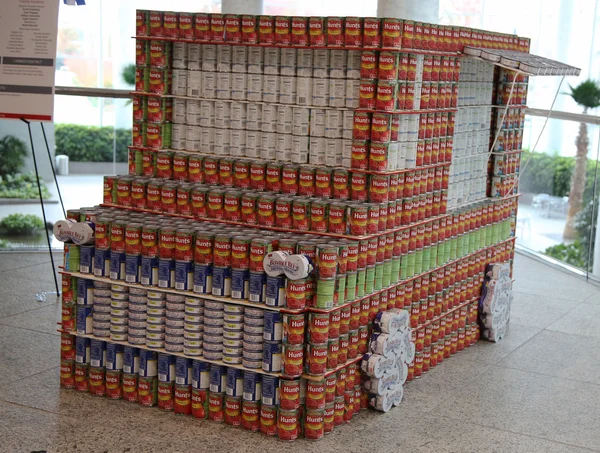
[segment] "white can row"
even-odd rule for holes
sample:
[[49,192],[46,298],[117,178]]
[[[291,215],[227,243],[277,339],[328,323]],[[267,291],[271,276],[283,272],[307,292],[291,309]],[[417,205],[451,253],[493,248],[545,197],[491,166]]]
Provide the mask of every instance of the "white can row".
[[234,73],[220,73],[201,71],[192,71],[184,69],[173,69],[172,94],[176,96],[198,97],[202,98],[289,104],[295,104],[305,106],[335,107],[346,108],[357,108],[359,104],[360,80],[350,80],[330,78],[304,77],[281,75]]
[[471,58],[463,58],[461,61],[460,73],[459,78],[459,82],[492,82],[494,77],[494,65],[488,62]]
[[487,177],[479,177],[460,183],[450,183],[448,191],[448,209],[453,210],[480,200],[486,199],[487,183]]
[[485,129],[489,130],[490,126],[489,118],[491,118],[492,112],[492,107],[488,105],[489,106],[464,106],[459,108],[456,114],[455,121],[455,133],[480,130]]
[[483,130],[455,133],[453,145],[453,157],[462,157],[475,155],[486,154],[489,152],[489,144],[490,132],[488,128]]
[[487,82],[459,81],[458,106],[467,106],[488,105],[492,104],[492,96],[494,84],[492,81]]

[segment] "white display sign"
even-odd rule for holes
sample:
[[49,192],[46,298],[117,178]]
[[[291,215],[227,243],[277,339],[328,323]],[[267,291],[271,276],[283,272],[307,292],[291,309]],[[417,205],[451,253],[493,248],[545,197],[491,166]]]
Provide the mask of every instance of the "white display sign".
[[17,119],[26,119],[32,121],[53,121],[54,82],[57,39],[59,0],[2,0],[0,4],[0,118]]
[[480,306],[480,318],[484,326],[483,336],[490,341],[497,342],[505,336],[510,316],[510,310],[513,298],[512,287],[512,281],[510,275],[510,265],[506,263],[490,265],[486,273],[489,278],[484,289],[484,294]]

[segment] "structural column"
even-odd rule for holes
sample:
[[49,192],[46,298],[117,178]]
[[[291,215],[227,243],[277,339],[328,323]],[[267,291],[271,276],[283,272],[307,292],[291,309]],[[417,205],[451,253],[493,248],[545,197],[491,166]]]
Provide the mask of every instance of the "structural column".
[[259,15],[263,14],[263,0],[222,0],[221,10],[223,14],[240,14],[255,15]]
[[378,0],[378,4],[377,13],[378,17],[382,17],[399,18],[423,22],[435,23],[439,23],[439,0]]

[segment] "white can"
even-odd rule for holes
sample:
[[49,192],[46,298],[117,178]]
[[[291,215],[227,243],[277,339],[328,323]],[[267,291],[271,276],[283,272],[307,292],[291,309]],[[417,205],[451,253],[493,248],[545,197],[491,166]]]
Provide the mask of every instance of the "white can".
[[313,73],[313,50],[309,49],[298,49],[297,53],[296,74],[299,77],[312,77]]
[[325,159],[325,165],[330,166],[334,166],[338,165],[338,158],[341,163],[342,153],[342,140],[335,138],[326,138]]
[[183,124],[177,124],[173,123],[172,126],[172,130],[171,149],[182,150],[186,149],[186,140],[187,126]]
[[218,129],[214,128],[214,141],[215,145],[214,148],[215,154],[223,156],[230,156],[230,129]]
[[292,135],[288,134],[277,134],[277,138],[276,159],[278,161],[291,162],[292,144]]
[[388,161],[388,170],[394,170],[398,169],[400,144],[397,142],[393,142],[389,144]]
[[273,160],[275,159],[275,155],[277,144],[277,134],[273,132],[263,132],[261,139],[261,152],[263,153],[260,157],[264,159]]
[[294,135],[292,138],[292,145],[291,162],[299,164],[303,164],[308,162],[309,146],[309,137],[305,135],[303,136],[298,135]]
[[214,126],[217,128],[229,128],[230,124],[230,113],[231,103],[223,101],[215,101],[214,106],[214,110],[215,122]]
[[264,54],[264,74],[277,75],[280,73],[280,48],[274,47],[266,47]]
[[248,60],[247,58],[248,65],[248,73],[259,74],[263,74],[264,56],[264,47],[248,47]]
[[358,108],[359,106],[360,84],[360,80],[356,79],[346,79],[346,100],[345,104],[346,108]]
[[261,131],[262,111],[262,105],[255,103],[248,103],[246,106],[246,112],[247,110],[246,116],[247,120],[246,121],[246,129],[254,131]]
[[231,90],[232,82],[231,78],[232,74],[229,72],[224,73],[220,73],[216,75],[217,79],[217,99],[231,99]]
[[329,105],[329,79],[323,78],[313,78],[312,91],[312,105],[316,106],[325,107]]
[[262,104],[262,113],[261,128],[262,132],[276,132],[276,128],[277,112],[276,106],[268,104]]
[[276,130],[278,134],[292,134],[293,111],[293,107],[289,106],[277,106],[277,128]]
[[324,137],[325,133],[326,119],[325,110],[321,109],[311,109],[310,118],[310,135],[318,137]]
[[296,104],[296,77],[292,76],[279,76],[280,83],[279,98],[279,102],[283,104]]
[[200,102],[199,110],[200,120],[200,125],[203,127],[211,127],[211,128],[215,126],[215,114],[214,105],[215,105],[214,101],[204,100]]
[[292,134],[296,136],[308,136],[309,132],[310,118],[310,109],[306,108],[298,107],[294,107],[292,117]]
[[185,102],[185,123],[189,125],[201,125],[200,103],[202,102],[195,100],[182,101]]
[[248,73],[247,76],[247,99],[250,101],[261,102],[263,99],[263,74],[258,74]]
[[263,101],[267,103],[279,103],[279,87],[280,79],[278,75],[266,75],[266,73],[263,77]]
[[215,45],[204,44],[201,51],[202,59],[201,58],[202,63],[201,67],[203,71],[216,71],[217,67],[217,46]]
[[330,77],[339,79],[340,78],[346,78],[347,62],[347,51],[343,50],[330,50]]
[[342,111],[330,109],[325,111],[325,138],[341,138],[342,134],[342,117],[343,119]]
[[338,107],[343,108],[346,103],[346,79],[329,79],[329,107]]
[[231,84],[231,98],[235,100],[247,100],[247,73],[232,73]]
[[313,77],[320,78],[325,78],[329,77],[329,70],[330,66],[329,61],[329,50],[325,49],[315,49],[313,56]]
[[232,53],[231,68],[232,72],[237,73],[246,73],[247,71],[248,47],[244,46],[232,46]]
[[187,83],[187,97],[200,97],[202,94],[202,71],[196,71],[190,70],[187,75],[188,78]]
[[347,58],[346,79],[360,79],[361,56],[362,52],[356,50],[352,50],[347,52]]
[[260,142],[261,138],[260,134],[262,133],[252,130],[246,130],[246,139],[245,156],[251,158],[257,158],[259,154]]
[[187,92],[187,75],[188,71],[185,69],[172,69],[172,94],[178,96],[186,96]]
[[297,94],[296,99],[296,104],[299,105],[308,106],[312,105],[312,89],[313,79],[309,77],[296,77],[296,90]]
[[188,125],[186,128],[186,149],[189,151],[200,151],[201,140],[200,139],[200,128],[196,126],[192,125]]
[[188,44],[181,42],[174,42],[172,46],[172,58],[173,68],[178,69],[187,69],[187,64]]
[[291,48],[281,48],[280,67],[280,74],[287,76],[296,76],[297,56],[297,49]]
[[325,165],[326,145],[326,139],[322,137],[317,137],[311,136],[309,143],[309,163],[313,165]]
[[354,112],[351,110],[343,110],[342,137],[345,139],[353,139],[353,130]]
[[232,46],[228,45],[217,45],[217,72],[231,72],[232,58]]
[[216,98],[217,92],[217,77],[216,73],[212,72],[202,72],[202,97],[210,99]]
[[186,124],[187,105],[187,101],[184,99],[173,99],[173,123],[180,124]]
[[242,129],[231,129],[230,134],[230,152],[231,156],[238,157],[245,157],[246,139],[246,131]]
[[352,140],[350,139],[342,139],[342,159],[351,159],[352,155]]
[[230,115],[231,119],[230,120],[230,128],[239,130],[246,129],[246,117],[247,119],[246,110],[246,104],[244,103],[235,102],[231,104]]
[[187,44],[187,68],[190,70],[202,70],[202,46],[199,44]]
[[214,133],[215,129],[210,127],[201,127],[201,136],[200,145],[202,152],[212,154],[214,154]]

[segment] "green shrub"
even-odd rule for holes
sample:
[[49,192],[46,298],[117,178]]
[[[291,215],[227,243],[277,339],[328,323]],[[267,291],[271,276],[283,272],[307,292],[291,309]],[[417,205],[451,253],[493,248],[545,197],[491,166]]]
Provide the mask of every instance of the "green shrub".
[[55,129],[56,153],[69,156],[70,160],[76,162],[112,162],[113,158],[113,141],[116,133],[116,162],[127,162],[128,152],[128,147],[131,142],[131,130],[127,129],[115,129],[111,127],[104,127],[88,126],[69,124],[56,124]]
[[12,214],[0,220],[0,230],[5,231],[7,235],[15,235],[31,233],[36,230],[44,228],[44,222],[40,217],[30,214],[25,215],[18,213],[16,214]]
[[571,244],[565,244],[563,243],[547,248],[544,253],[558,260],[581,269],[586,269],[587,253],[587,249],[582,245],[581,241],[577,240]]
[[[39,199],[39,194],[35,175],[32,171],[31,173],[0,176],[0,198],[34,199]],[[50,198],[51,194],[41,179],[42,198],[46,199]]]
[[11,135],[7,135],[0,139],[0,177],[3,177],[7,175],[12,175],[19,172],[24,162],[25,157],[28,155],[28,149],[26,144],[21,140]]

